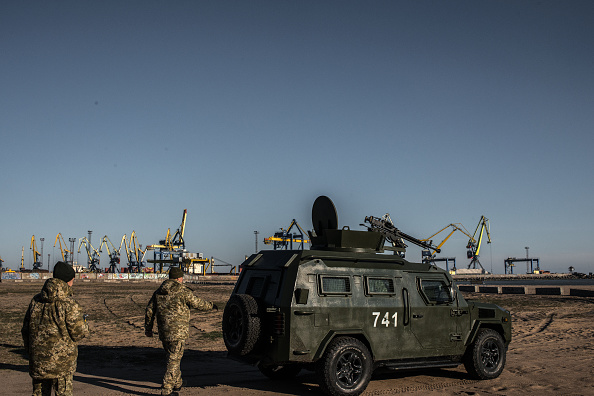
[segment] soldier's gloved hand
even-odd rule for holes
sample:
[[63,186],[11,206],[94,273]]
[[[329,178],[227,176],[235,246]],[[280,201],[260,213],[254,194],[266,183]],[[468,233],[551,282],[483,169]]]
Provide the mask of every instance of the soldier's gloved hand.
[[145,330],[145,336],[148,337],[153,337],[153,331],[151,330]]
[[213,303],[212,308],[214,310],[218,311],[219,309],[217,305]]

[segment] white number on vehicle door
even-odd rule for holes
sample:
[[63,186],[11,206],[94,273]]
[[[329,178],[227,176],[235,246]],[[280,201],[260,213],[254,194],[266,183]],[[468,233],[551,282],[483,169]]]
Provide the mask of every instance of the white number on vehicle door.
[[[383,316],[380,324],[386,326],[384,327],[389,327],[392,322],[395,328],[397,325],[397,312],[390,316],[390,312],[386,312]],[[382,316],[381,312],[371,312],[374,317],[374,327],[377,327],[378,321],[381,316]]]

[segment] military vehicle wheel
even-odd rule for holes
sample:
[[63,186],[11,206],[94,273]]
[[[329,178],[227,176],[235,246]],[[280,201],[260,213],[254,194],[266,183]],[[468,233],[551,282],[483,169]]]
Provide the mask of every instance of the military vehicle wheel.
[[360,341],[354,338],[348,337],[339,337],[332,342],[323,356],[320,360],[318,367],[318,373],[322,389],[328,394],[336,396],[352,396],[361,394],[367,386],[371,378],[373,362],[371,354],[365,345]]
[[258,364],[258,368],[261,372],[263,374],[269,378],[275,380],[286,380],[291,379],[297,376],[301,370],[301,366],[293,364],[285,365],[268,365]]
[[226,306],[223,314],[222,329],[224,342],[229,352],[242,356],[251,352],[259,339],[261,324],[260,317],[257,315],[258,311],[258,305],[256,300],[252,296],[244,294],[234,294],[229,300]]
[[475,340],[468,348],[464,357],[464,364],[467,372],[477,379],[492,379],[498,377],[503,370],[506,358],[506,349],[501,335],[494,330],[486,328],[480,329]]

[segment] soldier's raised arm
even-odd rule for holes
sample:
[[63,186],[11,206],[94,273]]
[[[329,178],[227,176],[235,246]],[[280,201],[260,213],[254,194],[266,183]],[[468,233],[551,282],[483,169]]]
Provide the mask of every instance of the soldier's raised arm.
[[186,300],[186,304],[190,307],[196,309],[204,311],[215,309],[218,310],[218,307],[214,303],[198,297],[193,294],[192,290],[185,286],[185,291],[184,296]]

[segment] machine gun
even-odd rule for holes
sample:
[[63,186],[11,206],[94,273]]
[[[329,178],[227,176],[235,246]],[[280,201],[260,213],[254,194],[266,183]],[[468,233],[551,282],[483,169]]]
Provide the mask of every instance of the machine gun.
[[367,227],[371,231],[379,232],[381,234],[392,244],[392,248],[386,250],[392,250],[403,258],[407,246],[404,242],[404,240],[426,249],[431,249],[438,253],[442,250],[433,245],[432,241],[422,241],[407,234],[395,227],[388,213],[380,218],[369,216],[365,217],[365,222],[370,224],[370,226],[363,224],[360,225]]

